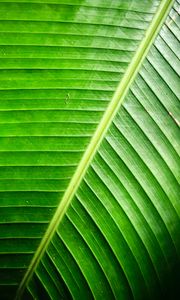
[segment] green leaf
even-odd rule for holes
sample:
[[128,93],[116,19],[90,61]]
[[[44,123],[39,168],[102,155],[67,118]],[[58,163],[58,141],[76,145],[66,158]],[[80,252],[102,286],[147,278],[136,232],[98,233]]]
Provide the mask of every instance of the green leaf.
[[3,300],[10,299],[113,299],[175,299],[178,292],[178,268],[180,253],[180,206],[178,201],[179,163],[180,146],[179,139],[179,74],[180,36],[179,1],[151,1],[69,0],[5,1],[0,3],[0,96],[0,196],[0,293]]

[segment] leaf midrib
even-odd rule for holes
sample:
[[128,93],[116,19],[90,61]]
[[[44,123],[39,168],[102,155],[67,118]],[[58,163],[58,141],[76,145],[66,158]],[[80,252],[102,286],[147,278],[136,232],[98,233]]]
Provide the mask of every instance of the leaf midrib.
[[88,168],[90,164],[114,117],[122,104],[125,97],[131,85],[139,70],[141,65],[149,50],[154,40],[160,29],[162,24],[166,17],[174,1],[172,0],[163,0],[159,6],[155,15],[149,27],[146,32],[145,36],[141,43],[124,75],[117,88],[112,99],[99,124],[83,156],[78,166],[60,203],[38,248],[34,255],[29,267],[19,286],[15,300],[20,299],[25,288],[32,276],[36,268],[48,246],[51,239],[62,219],[71,203],[72,200]]

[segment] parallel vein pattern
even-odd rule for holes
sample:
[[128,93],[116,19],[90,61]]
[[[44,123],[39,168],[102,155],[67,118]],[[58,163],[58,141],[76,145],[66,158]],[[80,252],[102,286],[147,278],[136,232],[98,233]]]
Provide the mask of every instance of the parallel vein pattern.
[[[19,284],[59,203],[96,128],[119,82],[123,76],[146,31],[159,4],[157,0],[140,3],[132,0],[124,1],[95,0],[75,1],[65,0],[49,1],[22,1],[0,1],[0,243],[0,294],[3,299],[12,299]],[[89,297],[93,295],[86,280],[75,259],[67,251],[67,246],[63,243],[64,254],[61,259],[72,283],[75,280],[79,293],[88,293]],[[59,294],[66,295],[77,293],[76,289],[67,291],[67,283],[64,283],[64,275],[59,274],[48,255],[42,268],[45,278],[48,271],[53,281],[51,293],[54,285],[58,288],[58,292],[54,289],[57,298]],[[41,279],[36,274],[40,290],[35,298],[45,299],[46,292],[41,286]],[[125,287],[127,283],[119,265],[116,270],[122,274],[122,279],[125,285],[123,289],[125,294],[129,293]],[[76,276],[66,267],[71,263],[78,271]],[[108,288],[108,296],[112,294],[111,288]],[[84,286],[86,291],[82,291],[81,282]],[[100,275],[102,269],[98,267]]]
[[123,106],[117,113],[74,198],[71,205],[53,237],[50,244],[29,284],[25,297],[42,299],[42,294],[45,299],[116,299],[175,299],[178,294],[178,267],[180,255],[180,208],[178,200],[178,188],[179,174],[178,169],[180,148],[178,123],[180,90],[178,85],[179,75],[179,47],[175,47],[179,42],[180,34],[177,29],[179,22],[179,3],[175,2],[171,11],[130,89]]

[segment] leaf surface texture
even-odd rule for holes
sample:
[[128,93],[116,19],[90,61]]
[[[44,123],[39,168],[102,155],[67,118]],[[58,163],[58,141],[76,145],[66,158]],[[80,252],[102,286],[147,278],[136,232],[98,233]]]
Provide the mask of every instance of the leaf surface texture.
[[[169,12],[171,1],[155,1],[63,0],[33,1],[0,1],[0,199],[0,292],[3,300],[14,299],[18,288],[17,299],[100,299],[128,299],[175,299],[178,279],[178,267],[180,252],[180,207],[178,199],[179,165],[180,144],[179,139],[179,100],[180,96],[179,79],[180,33],[179,2],[175,1]],[[155,39],[147,39],[153,23],[163,2],[166,7],[164,14],[159,12],[158,22],[161,29]],[[127,89],[117,102],[117,109],[112,105],[118,89],[124,82]],[[144,60],[137,63],[137,56],[145,39],[148,52]],[[133,75],[129,83],[127,75],[130,69]],[[107,122],[103,121],[108,113],[112,115]],[[100,140],[96,136],[101,128]],[[72,184],[76,178],[75,188]],[[88,155],[88,147],[92,148]]]

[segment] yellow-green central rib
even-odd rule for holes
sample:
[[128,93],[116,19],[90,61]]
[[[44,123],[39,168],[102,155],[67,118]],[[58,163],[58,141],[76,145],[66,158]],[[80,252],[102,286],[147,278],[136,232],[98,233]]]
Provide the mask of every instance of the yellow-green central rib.
[[26,286],[34,272],[46,249],[53,235],[71,203],[72,199],[76,192],[86,171],[90,164],[105,134],[111,123],[113,118],[117,112],[123,101],[131,84],[135,77],[146,55],[156,36],[174,1],[172,0],[162,0],[162,1],[147,31],[145,36],[140,45],[133,59],[124,75],[108,107],[87,148],[65,193],[55,213],[43,238],[20,285],[18,289],[17,294],[15,299],[20,299],[21,296]]

